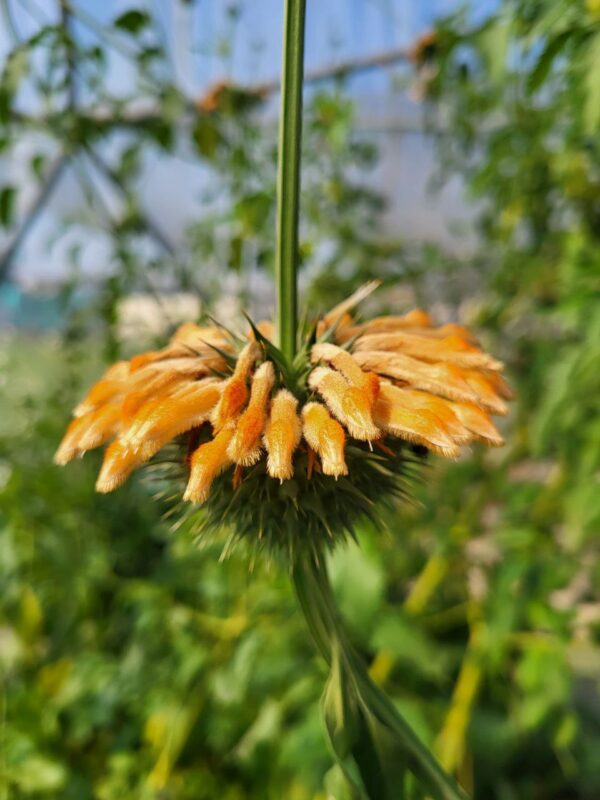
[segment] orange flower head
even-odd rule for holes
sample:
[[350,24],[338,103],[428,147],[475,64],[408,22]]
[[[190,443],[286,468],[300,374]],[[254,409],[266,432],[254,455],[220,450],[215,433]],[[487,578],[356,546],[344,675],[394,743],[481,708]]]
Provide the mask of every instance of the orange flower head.
[[[239,535],[256,535],[259,541],[293,550],[299,540],[311,548],[325,530],[328,543],[335,542],[338,530],[349,532],[360,515],[372,514],[377,498],[395,496],[408,464],[423,455],[423,449],[447,458],[456,458],[463,447],[477,440],[496,447],[504,442],[491,417],[505,414],[512,393],[503,376],[501,362],[484,352],[471,332],[454,322],[438,327],[423,309],[357,323],[353,309],[377,287],[376,282],[363,287],[307,328],[305,342],[292,365],[275,346],[273,324],[265,321],[250,330],[240,350],[239,340],[217,325],[200,326],[189,322],[179,327],[165,348],[140,354],[109,368],[75,409],[73,417],[54,458],[61,465],[95,447],[109,443],[95,488],[106,493],[120,486],[134,470],[151,460],[174,481],[189,473],[183,499],[206,505],[201,519],[216,528],[225,523]],[[168,446],[169,458],[158,460],[154,456]],[[231,476],[215,483],[217,477],[228,470]]]

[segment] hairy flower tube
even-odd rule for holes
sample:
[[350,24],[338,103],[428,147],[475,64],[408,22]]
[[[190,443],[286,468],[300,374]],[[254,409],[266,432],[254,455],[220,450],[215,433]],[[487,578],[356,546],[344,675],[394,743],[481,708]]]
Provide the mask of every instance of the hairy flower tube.
[[511,392],[501,375],[502,363],[483,351],[471,333],[458,325],[435,326],[427,313],[421,310],[359,322],[350,313],[375,286],[370,284],[320,318],[307,332],[294,363],[289,365],[272,341],[272,324],[265,322],[252,327],[244,340],[216,325],[200,326],[188,322],[179,328],[165,349],[143,353],[111,366],[78,405],[54,459],[60,465],[110,441],[95,488],[106,493],[121,485],[135,469],[148,462],[162,469],[161,477],[173,495],[173,480],[201,528],[229,526],[235,536],[253,536],[266,545],[291,549],[308,545],[317,552],[324,538],[331,545],[340,534],[351,534],[358,516],[373,516],[376,503],[405,494],[404,479],[426,451],[456,459],[462,447],[476,441],[495,446],[503,444],[491,416],[505,414]]

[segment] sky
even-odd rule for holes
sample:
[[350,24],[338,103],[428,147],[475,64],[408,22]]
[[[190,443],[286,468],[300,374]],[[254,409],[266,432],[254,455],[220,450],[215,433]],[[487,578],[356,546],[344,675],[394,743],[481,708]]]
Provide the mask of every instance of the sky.
[[[229,0],[198,0],[191,5],[175,0],[141,0],[157,17],[177,84],[191,97],[199,97],[208,86],[224,77],[242,84],[272,79],[279,75],[281,54],[282,0],[257,0],[241,4],[241,14],[233,19]],[[383,160],[373,179],[392,200],[390,222],[408,235],[447,239],[452,216],[464,216],[460,184],[453,183],[436,199],[429,197],[426,190],[432,167],[432,148],[418,132],[421,110],[405,96],[390,93],[390,70],[363,73],[348,84],[359,108],[359,126],[367,127],[381,149]],[[408,45],[429,28],[434,20],[457,8],[454,0],[307,0],[305,65],[308,70],[352,58]],[[15,263],[14,277],[25,285],[57,279],[65,275],[68,249],[84,235],[83,263],[88,274],[102,273],[107,269],[108,242],[71,222],[65,236],[55,236],[81,206],[83,198],[73,175],[66,173],[47,207],[24,244]],[[141,186],[148,214],[162,222],[172,239],[179,240],[194,213],[194,207],[206,177],[201,168],[190,168],[189,162],[176,158],[157,158],[145,171]],[[82,43],[95,39],[90,23],[105,23],[132,6],[131,0],[75,0],[85,19],[76,26],[76,34]],[[57,0],[9,0],[16,27],[22,36],[31,35],[41,23],[56,20]],[[0,183],[7,179],[25,187],[20,200],[22,210],[29,205],[36,189],[28,175],[28,162],[37,142],[22,141],[13,160],[0,160]],[[127,60],[117,55],[111,58],[108,86],[112,92],[127,94],[131,90],[132,70]],[[4,60],[10,40],[4,23],[0,28],[0,60]],[[97,175],[95,180],[109,205],[116,201]],[[32,106],[36,102],[33,96],[22,97],[23,106]],[[476,4],[479,11],[492,1]],[[418,133],[396,130],[407,126]]]

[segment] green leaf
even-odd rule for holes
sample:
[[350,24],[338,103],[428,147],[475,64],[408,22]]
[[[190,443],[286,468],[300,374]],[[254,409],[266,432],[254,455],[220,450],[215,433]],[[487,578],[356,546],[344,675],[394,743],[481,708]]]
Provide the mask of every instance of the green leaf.
[[584,130],[588,135],[592,135],[597,129],[600,122],[600,32],[593,36],[589,43],[587,51],[584,55],[586,97],[584,111]]
[[223,136],[218,126],[214,120],[207,115],[201,115],[198,119],[191,132],[192,139],[199,154],[204,157],[210,160],[215,156],[219,147],[223,142]]
[[146,11],[135,9],[130,9],[115,19],[114,26],[119,29],[134,35],[138,34],[150,24],[150,18]]
[[331,647],[332,659],[330,674],[325,690],[322,703],[324,720],[333,749],[337,758],[343,763],[351,753],[358,737],[358,704],[352,681],[347,678],[342,668],[340,646],[339,642],[334,640]]
[[30,164],[32,171],[38,180],[42,179],[46,162],[46,158],[44,154],[39,153],[32,157]]
[[511,28],[510,20],[504,14],[494,18],[479,31],[478,38],[482,54],[487,63],[491,79],[496,82],[500,81],[505,74],[507,63],[507,57]]
[[346,548],[338,549],[334,554],[331,561],[331,575],[337,598],[344,616],[349,620],[352,628],[367,636],[377,620],[377,615],[380,610],[385,586],[385,581],[381,562],[372,554],[367,554],[359,545],[349,544]]
[[550,40],[542,52],[534,68],[527,78],[527,88],[530,93],[534,92],[545,82],[557,56],[559,55],[571,37],[572,31],[569,30],[562,33]]
[[257,342],[263,346],[269,359],[275,364],[284,377],[286,385],[290,385],[292,382],[290,374],[290,368],[286,358],[279,348],[278,348],[260,332],[248,315],[243,314],[251,327],[252,331]]
[[6,90],[12,93],[16,91],[21,81],[27,73],[30,61],[30,48],[23,46],[13,50],[6,59],[1,82],[3,90]]
[[14,214],[14,209],[16,197],[16,187],[9,185],[5,185],[0,192],[0,224],[4,227],[9,227],[12,222]]
[[406,668],[413,674],[420,674],[431,680],[439,682],[443,681],[448,671],[448,660],[443,654],[437,653],[435,643],[429,639],[424,631],[413,619],[404,617],[397,611],[391,613],[383,611],[375,622],[372,638],[373,647],[390,653]]
[[366,751],[367,759],[362,759],[364,766],[361,772],[366,783],[378,788],[377,793],[371,795],[391,800],[402,798],[407,769],[407,764],[397,737],[393,731],[380,721],[378,717],[365,708],[364,717],[366,723],[364,733],[362,744]]
[[242,226],[244,235],[249,236],[260,234],[262,231],[274,206],[273,202],[274,198],[270,192],[260,191],[242,197],[237,203],[234,208],[234,214]]
[[34,794],[55,792],[61,790],[65,785],[67,773],[64,765],[45,756],[41,755],[31,755],[18,765],[18,772],[16,776],[16,783],[21,791],[30,796]]

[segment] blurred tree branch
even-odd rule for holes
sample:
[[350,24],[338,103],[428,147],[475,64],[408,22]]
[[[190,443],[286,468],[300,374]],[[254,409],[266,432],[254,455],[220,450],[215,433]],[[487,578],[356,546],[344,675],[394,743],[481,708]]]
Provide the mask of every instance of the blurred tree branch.
[[[130,199],[130,194],[119,176],[104,160],[96,151],[91,148],[86,148],[85,152],[98,171],[106,177],[125,199]],[[168,238],[152,219],[137,206],[136,211],[142,225],[150,235],[161,247],[165,252],[171,256],[175,256],[176,252],[176,247]]]
[[75,110],[77,105],[76,60],[76,54],[75,43],[72,35],[71,16],[71,9],[68,0],[59,0],[59,8],[61,23],[64,31],[65,41],[66,61],[68,96],[68,105],[71,110]]
[[14,258],[19,248],[51,196],[69,161],[69,155],[61,154],[54,161],[37,196],[25,214],[20,224],[16,229],[8,245],[0,255],[0,281],[5,280],[8,276]]
[[[304,83],[317,83],[329,80],[340,80],[346,77],[366,72],[410,60],[410,51],[405,48],[397,48],[366,56],[359,57],[307,71]],[[109,108],[93,107],[78,109],[78,116],[82,122],[92,125],[100,125],[107,128],[134,128],[157,123],[164,119],[159,109],[151,108],[144,110],[123,108],[116,112]],[[230,85],[232,89],[264,99],[279,91],[281,85],[279,78],[254,84],[240,85]],[[42,114],[28,114],[15,109],[11,109],[12,118],[16,121],[34,126],[42,126],[51,125],[57,121],[60,113]],[[183,106],[186,111],[197,114],[202,101],[182,96]],[[61,8],[68,7],[67,3],[61,2]]]

